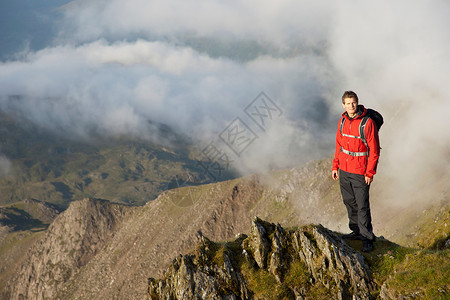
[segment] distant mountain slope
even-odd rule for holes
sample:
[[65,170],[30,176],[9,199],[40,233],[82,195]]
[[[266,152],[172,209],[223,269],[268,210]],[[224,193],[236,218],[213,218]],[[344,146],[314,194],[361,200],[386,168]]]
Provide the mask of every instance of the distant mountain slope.
[[62,210],[61,208],[46,202],[41,201],[34,199],[25,199],[24,201],[18,202],[11,205],[0,207],[0,225],[9,227],[13,230],[22,230],[39,227],[46,228],[56,217]]
[[[6,175],[0,177],[0,205],[20,201],[27,198],[33,198],[50,202],[66,207],[72,201],[88,197],[104,198],[117,202],[141,205],[156,198],[162,191],[174,187],[170,184],[177,175],[180,180],[187,180],[188,175],[204,182],[208,180],[203,174],[204,170],[199,167],[198,161],[192,158],[191,151],[195,148],[165,125],[149,123],[149,130],[153,130],[156,136],[160,136],[162,146],[143,140],[132,139],[124,137],[96,138],[92,137],[88,140],[63,136],[62,132],[50,132],[36,127],[17,116],[10,116],[0,111],[0,154],[9,161],[9,169]],[[224,179],[230,178],[231,174],[224,174]]]

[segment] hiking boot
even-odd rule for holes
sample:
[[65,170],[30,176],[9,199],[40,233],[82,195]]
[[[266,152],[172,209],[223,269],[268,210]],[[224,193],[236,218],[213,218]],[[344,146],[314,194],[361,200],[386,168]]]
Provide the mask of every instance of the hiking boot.
[[352,232],[348,234],[343,234],[342,237],[343,239],[356,240],[360,240],[361,238],[360,234],[355,232]]
[[373,242],[370,240],[365,240],[367,239],[363,240],[362,245],[362,251],[365,252],[371,252],[373,249]]

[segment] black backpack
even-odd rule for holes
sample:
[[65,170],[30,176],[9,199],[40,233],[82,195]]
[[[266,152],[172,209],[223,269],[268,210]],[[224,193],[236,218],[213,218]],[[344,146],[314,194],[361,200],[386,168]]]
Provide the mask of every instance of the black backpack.
[[[366,121],[367,123],[367,117],[371,118],[375,123],[377,130],[379,131],[384,122],[382,115],[379,112],[369,108],[368,110],[367,108],[367,115],[363,120],[365,125]],[[365,122],[364,119],[365,119],[366,119]]]
[[[365,137],[365,127],[368,119],[371,118],[374,122],[378,131],[379,131],[384,122],[382,115],[377,111],[369,108],[368,110],[367,108],[367,115],[363,117],[363,118],[360,124],[359,129],[360,137],[363,142],[366,146],[368,149],[367,143]],[[346,118],[342,117],[340,125],[340,130],[342,135],[342,131],[345,119]]]

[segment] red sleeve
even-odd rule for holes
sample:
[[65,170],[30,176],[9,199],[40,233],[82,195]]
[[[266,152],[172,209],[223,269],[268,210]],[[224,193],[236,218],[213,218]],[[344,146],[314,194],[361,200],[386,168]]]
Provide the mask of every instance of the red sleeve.
[[336,135],[336,136],[335,155],[333,161],[332,171],[333,170],[338,170],[339,168],[339,154],[341,149],[341,145],[342,135],[340,131],[340,126],[342,118],[340,119],[339,120]]
[[375,126],[376,126],[373,120],[369,118],[367,125],[365,129],[366,140],[369,148],[369,154],[365,176],[372,178],[376,172],[379,156],[380,158],[380,148],[378,132]]

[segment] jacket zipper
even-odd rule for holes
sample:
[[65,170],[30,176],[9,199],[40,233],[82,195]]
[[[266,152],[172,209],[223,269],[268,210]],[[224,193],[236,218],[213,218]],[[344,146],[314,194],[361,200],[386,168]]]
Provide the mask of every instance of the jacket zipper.
[[[349,120],[349,135],[351,132],[351,128],[352,120]],[[347,138],[347,149],[351,149],[349,147],[349,138]],[[346,159],[346,164],[348,167],[348,160],[349,156],[347,154]]]

